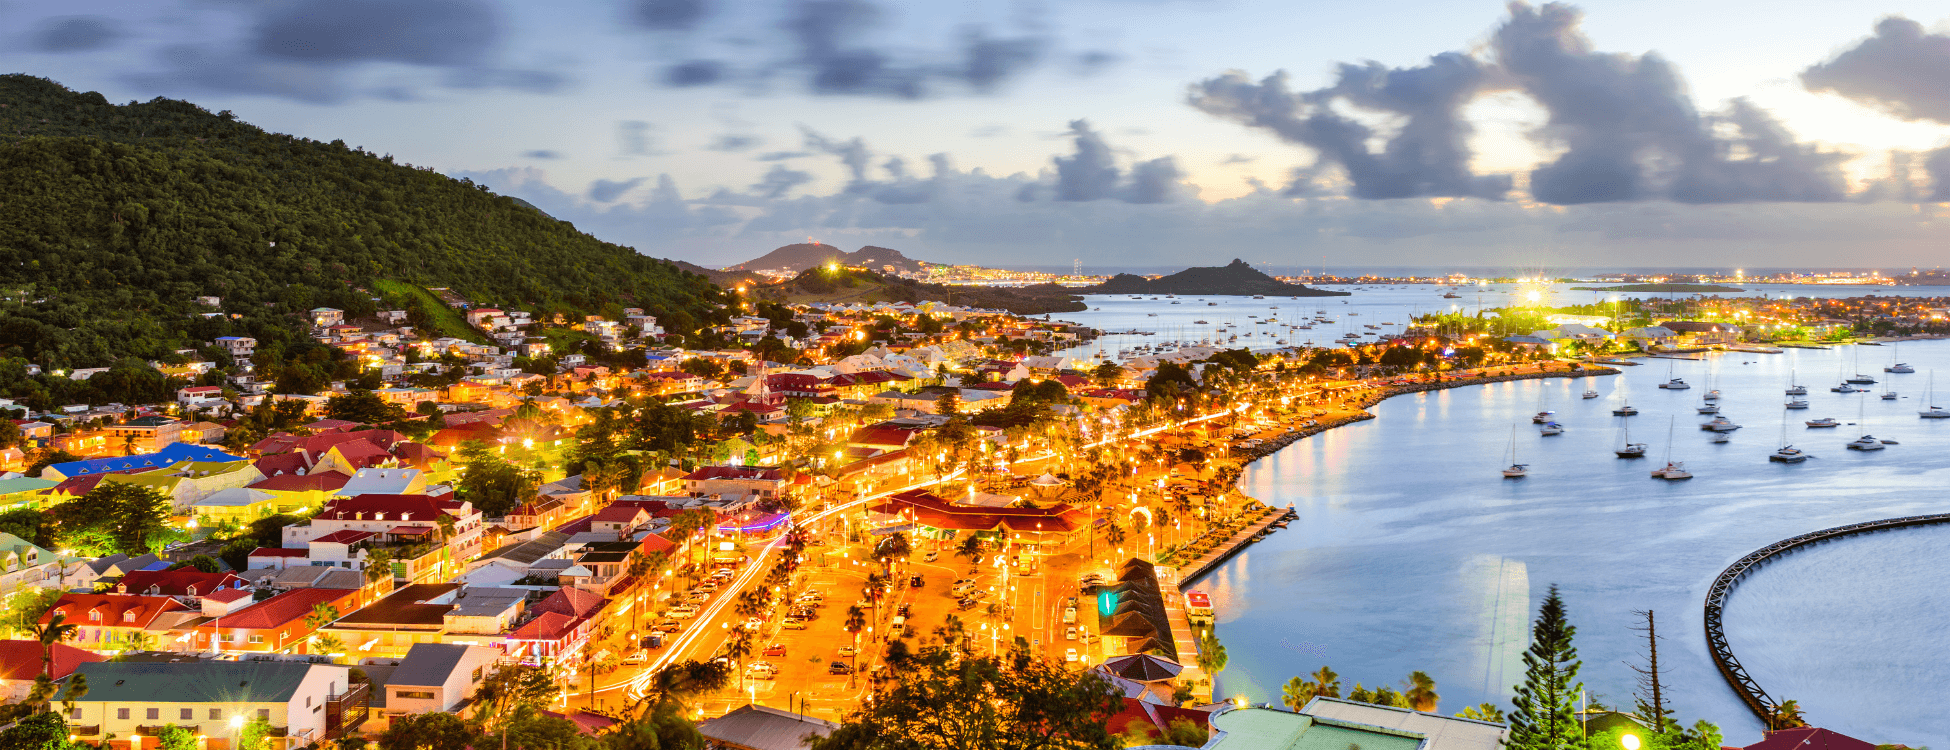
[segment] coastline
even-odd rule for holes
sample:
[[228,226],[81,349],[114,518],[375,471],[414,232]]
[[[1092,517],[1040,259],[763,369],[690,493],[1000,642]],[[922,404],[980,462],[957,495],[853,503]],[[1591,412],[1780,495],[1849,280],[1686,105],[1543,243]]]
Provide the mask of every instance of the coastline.
[[[1265,441],[1259,447],[1235,450],[1234,456],[1239,457],[1240,475],[1245,467],[1302,439],[1341,426],[1377,418],[1368,409],[1393,396],[1510,381],[1565,377],[1578,378],[1621,374],[1621,370],[1610,367],[1584,365],[1581,370],[1552,370],[1427,381],[1369,389],[1360,393],[1348,406],[1356,410],[1353,414],[1338,415],[1315,419],[1313,424],[1292,429]],[[1236,491],[1238,477],[1234,476],[1228,482]]]

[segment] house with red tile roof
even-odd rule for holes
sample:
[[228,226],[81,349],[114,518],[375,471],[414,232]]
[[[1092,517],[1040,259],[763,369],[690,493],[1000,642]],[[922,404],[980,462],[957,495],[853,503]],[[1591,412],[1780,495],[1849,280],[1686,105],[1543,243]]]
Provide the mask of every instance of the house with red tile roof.
[[[31,690],[37,677],[43,673],[43,647],[38,640],[0,640],[0,699],[17,703],[23,701]],[[81,664],[102,661],[106,658],[102,655],[57,642],[50,647],[53,655],[51,678],[58,682],[74,672]]]
[[130,633],[144,632],[161,640],[167,629],[167,624],[159,621],[163,614],[177,612],[193,612],[192,608],[171,597],[124,594],[91,594],[65,593],[38,621],[43,624],[49,623],[56,614],[64,615],[64,622],[79,626],[75,638],[69,642],[81,648],[96,651],[119,651]]
[[191,568],[182,568],[175,570],[151,571],[138,570],[128,573],[114,587],[114,593],[197,598],[227,588],[233,588],[246,585],[245,581],[234,574],[225,572],[207,573]]
[[1025,536],[1035,534],[1041,537],[1041,542],[1061,544],[1072,535],[1085,528],[1089,521],[1087,513],[1080,508],[1060,503],[1042,508],[959,504],[925,490],[910,490],[890,497],[869,509],[875,512],[899,517],[907,522],[939,532],[954,531],[1004,531]]
[[544,659],[559,660],[576,657],[587,643],[600,615],[610,602],[599,594],[572,587],[563,587],[529,609],[532,619],[518,626],[505,637],[510,655],[527,663],[536,663]]
[[775,499],[779,497],[787,485],[787,479],[781,470],[767,468],[727,467],[703,467],[684,477],[685,490],[696,496],[717,495],[728,498],[750,495],[765,499]]
[[327,469],[299,474],[285,474],[272,476],[250,485],[248,489],[271,493],[279,507],[292,507],[313,508],[320,507],[351,480],[349,475]]
[[190,643],[194,650],[273,653],[289,649],[295,653],[313,653],[304,641],[316,628],[305,621],[319,604],[330,606],[342,615],[355,611],[361,607],[361,589],[300,588],[285,592],[197,625]]
[[[380,536],[368,545],[393,548],[396,571],[403,565],[410,581],[420,582],[459,574],[465,563],[480,554],[483,517],[469,502],[453,500],[451,495],[364,494],[353,497],[333,497],[308,523],[283,527],[282,545],[289,548],[308,547],[311,541],[341,531],[374,532]],[[443,530],[441,518],[451,519],[451,531]],[[444,545],[425,544],[443,536],[447,539]],[[409,550],[419,552],[410,558],[402,555]]]
[[1175,721],[1184,721],[1197,728],[1209,730],[1210,713],[1199,709],[1183,708],[1123,696],[1121,711],[1106,718],[1105,722],[1107,730],[1114,735],[1145,733],[1154,738],[1168,737],[1168,726]]
[[1874,750],[1877,745],[1825,729],[1814,727],[1798,727],[1764,732],[1762,741],[1747,746],[1741,750]]
[[251,569],[282,569],[289,566],[309,566],[309,548],[265,548],[261,547],[252,551],[248,557],[248,564]]

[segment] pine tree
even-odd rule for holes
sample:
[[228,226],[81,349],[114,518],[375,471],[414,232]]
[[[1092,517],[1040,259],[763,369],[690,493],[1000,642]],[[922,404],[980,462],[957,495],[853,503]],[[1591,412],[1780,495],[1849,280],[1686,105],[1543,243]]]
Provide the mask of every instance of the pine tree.
[[1533,627],[1532,642],[1523,659],[1526,669],[1524,683],[1515,686],[1514,710],[1510,716],[1509,747],[1513,750],[1570,750],[1584,748],[1586,741],[1575,713],[1576,701],[1584,686],[1575,681],[1581,664],[1572,645],[1575,628],[1568,623],[1557,586],[1552,584]]
[[1647,667],[1632,666],[1639,676],[1639,690],[1635,694],[1637,714],[1648,722],[1656,735],[1678,727],[1672,717],[1674,712],[1666,706],[1657,653],[1657,642],[1660,638],[1656,631],[1655,613],[1650,610],[1636,612],[1646,619],[1643,627],[1633,628],[1645,634],[1648,646]]

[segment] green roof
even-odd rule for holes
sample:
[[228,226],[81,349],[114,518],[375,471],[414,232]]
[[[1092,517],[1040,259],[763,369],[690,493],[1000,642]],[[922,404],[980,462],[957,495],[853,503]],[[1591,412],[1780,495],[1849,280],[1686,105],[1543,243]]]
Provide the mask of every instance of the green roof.
[[50,480],[32,477],[19,477],[17,478],[0,480],[0,495],[5,495],[42,490],[57,486],[58,482]]
[[[231,703],[285,702],[290,700],[309,671],[317,665],[294,662],[252,661],[243,662],[209,661],[174,663],[138,662],[100,662],[81,665],[76,673],[86,675],[89,692],[84,700],[92,702]],[[65,685],[56,700],[63,700],[66,693]]]
[[1214,714],[1212,725],[1224,734],[1217,743],[1206,746],[1211,750],[1345,750],[1357,746],[1362,750],[1416,750],[1422,743],[1422,736],[1412,733],[1324,720],[1289,711],[1269,708],[1249,707]]

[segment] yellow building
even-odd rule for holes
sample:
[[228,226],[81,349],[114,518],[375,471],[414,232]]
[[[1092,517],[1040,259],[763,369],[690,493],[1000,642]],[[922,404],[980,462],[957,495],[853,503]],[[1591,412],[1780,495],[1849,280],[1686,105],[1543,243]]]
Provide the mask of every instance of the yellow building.
[[[129,750],[143,737],[153,738],[171,724],[206,738],[206,750],[228,750],[248,724],[260,719],[269,723],[269,747],[283,749],[328,742],[358,728],[365,719],[370,705],[365,685],[351,686],[348,667],[284,661],[206,662],[100,662],[81,665],[75,672],[86,676],[89,692],[76,702],[68,720],[72,732],[83,741],[98,742],[110,736],[113,750]],[[66,686],[55,702],[66,699]]]

